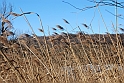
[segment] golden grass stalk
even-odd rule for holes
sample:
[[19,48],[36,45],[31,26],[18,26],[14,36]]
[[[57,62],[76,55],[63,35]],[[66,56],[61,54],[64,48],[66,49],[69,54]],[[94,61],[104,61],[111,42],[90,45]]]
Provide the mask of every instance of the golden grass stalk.
[[[49,25],[48,27],[48,32],[50,40],[50,42],[52,46],[50,46],[50,49],[48,51],[56,55],[57,55],[56,50],[55,52],[54,43],[53,45],[54,39],[52,43],[52,37],[50,35]],[[52,74],[55,76],[55,70],[53,64],[53,62],[51,56],[49,56],[49,60],[51,69]],[[52,80],[53,82],[54,83],[55,80],[53,76],[52,78],[54,79]],[[51,50],[52,50],[52,51],[51,52]]]
[[[104,24],[107,31],[108,32],[109,32],[105,22],[101,12],[98,6],[95,8],[97,8],[100,15]],[[112,38],[110,34],[108,34],[109,37],[115,49],[116,49],[115,43]],[[119,46],[118,41],[119,43],[118,37],[117,33],[118,35],[117,30],[117,25],[116,27],[116,35],[117,43],[116,41],[117,46]],[[119,48],[118,47],[117,51],[118,49],[117,54],[119,57],[119,62],[121,63],[120,55],[118,53],[119,49],[118,51]],[[110,80],[105,80],[107,83],[109,81],[110,83]],[[116,26],[117,24],[117,19],[116,21]],[[97,4],[96,2],[95,4]],[[117,17],[116,16],[116,18],[117,18]],[[113,24],[113,23],[112,22],[112,24]],[[113,28],[114,28],[114,27],[113,26]],[[115,79],[115,78],[114,77],[114,79]]]
[[86,78],[82,71],[81,66],[80,68],[81,64],[81,63],[79,59],[76,55],[74,50],[72,46],[72,44],[70,40],[70,37],[68,31],[67,32],[67,38],[69,43],[69,47],[72,53],[73,57],[74,57],[76,62],[79,67],[80,73],[81,71],[80,75],[82,79],[82,81],[84,81],[85,83],[86,79]]
[[[21,8],[20,9],[23,14],[24,18],[31,29],[34,35],[34,37],[37,41],[41,51],[42,52],[44,53],[44,49],[42,48],[40,47],[42,47],[33,29],[33,28],[29,22],[27,18],[26,19],[25,13],[24,14]],[[36,14],[40,20],[40,22],[41,26],[42,26],[42,22],[38,14],[36,13],[33,14]],[[34,12],[29,12],[27,13],[26,14],[31,14]],[[42,28],[42,30],[44,30],[43,27]]]
[[114,30],[115,28],[116,36],[116,42],[114,41],[113,40],[114,44],[115,49],[116,47],[118,58],[119,56],[119,60],[120,62],[118,63],[122,63],[121,56],[120,57],[121,53],[120,55],[121,51],[120,49],[122,49],[121,42],[119,42],[123,40],[120,39],[120,36],[117,31],[117,27],[116,30],[113,23],[112,23]]
[[49,70],[46,65],[42,62],[34,52],[24,43],[25,47],[32,53],[33,53],[33,54],[40,62],[46,69],[48,73],[46,74],[51,74]]
[[[43,32],[44,36],[45,47],[47,58],[48,58],[48,62],[50,66],[51,69],[52,67],[52,65],[50,55],[49,49],[46,38],[45,33],[46,32]],[[39,16],[40,24],[43,31],[44,29],[44,28],[42,24],[42,22],[39,15],[37,13],[38,18]],[[51,72],[49,70],[49,74],[52,78],[54,82],[54,78]],[[48,27],[49,27],[49,26],[48,25]]]
[[[84,52],[86,57],[87,57],[87,61],[88,60],[91,65],[92,63],[92,62],[89,58],[87,54],[83,44],[81,40],[81,35],[79,35],[79,40],[83,49]],[[78,27],[81,33],[81,30],[79,26]]]
[[[44,39],[46,50],[48,56],[48,60],[50,55],[49,53],[49,49],[47,43],[45,32],[43,32],[44,36]],[[42,24],[42,21],[39,14],[35,13],[38,17],[40,22],[41,29],[44,31],[44,28]],[[50,60],[49,63],[50,65]],[[41,47],[40,46],[40,48],[41,48]]]
[[[49,60],[49,61],[48,61],[50,66],[51,66],[50,62],[49,55],[50,57],[49,50],[46,39],[45,33],[43,31],[44,36],[45,46],[46,51],[45,53],[43,49],[43,51],[46,55],[47,52],[47,57]],[[38,55],[36,55],[30,50],[28,46],[26,46],[35,56],[43,65],[46,69],[49,75],[53,78],[53,76],[49,70],[43,63],[37,56]],[[26,21],[30,27],[33,33],[34,34],[35,34],[35,33],[31,25],[23,12],[22,9],[20,9],[21,11],[24,15],[23,15]],[[44,30],[40,16],[36,13],[35,13],[38,17],[40,21],[40,23],[42,30]],[[35,37],[42,52],[42,48],[40,43],[36,35],[34,35]]]
[[[14,71],[18,79],[19,83],[22,83],[22,82],[26,83],[26,79],[22,76],[22,74],[19,72],[19,70],[16,69],[16,67],[12,64],[2,50],[0,50],[0,54],[2,54],[3,57],[3,56],[5,61],[7,61],[7,62],[13,70]],[[20,77],[22,77],[20,78]],[[23,81],[22,80],[23,79]],[[22,78],[22,79],[21,78]]]

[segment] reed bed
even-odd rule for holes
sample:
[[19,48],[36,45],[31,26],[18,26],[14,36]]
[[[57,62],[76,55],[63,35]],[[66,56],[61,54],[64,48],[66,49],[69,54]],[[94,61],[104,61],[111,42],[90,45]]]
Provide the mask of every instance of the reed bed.
[[[113,83],[111,82],[118,83],[122,83],[124,82],[123,77],[124,67],[123,63],[123,59],[124,51],[123,45],[121,42],[121,47],[119,51],[117,51],[118,47],[115,48],[110,40],[108,35],[106,34],[104,35],[105,39],[107,39],[104,43],[101,35],[100,34],[92,35],[87,34],[78,36],[80,35],[78,34],[75,34],[71,35],[64,36],[60,35],[52,36],[47,36],[46,39],[47,43],[47,47],[48,48],[44,47],[46,43],[45,42],[43,38],[44,37],[37,37],[39,41],[44,52],[42,52],[36,39],[35,40],[32,36],[30,37],[26,37],[18,39],[15,43],[10,42],[8,41],[9,46],[7,48],[3,47],[7,45],[3,44],[1,45],[3,46],[0,51],[1,58],[0,67],[0,71],[1,83],[14,83],[18,82],[23,83],[31,83],[29,82],[36,83],[49,83],[47,82],[56,83],[63,83],[61,82],[68,83],[73,82],[73,83],[77,82],[82,83],[88,83],[86,82],[93,83],[105,83],[103,82],[109,83]],[[112,37],[115,43],[114,37],[116,40],[116,34],[111,34]],[[94,41],[95,39],[99,37],[100,35],[101,41]],[[120,34],[121,39],[123,39],[123,34]],[[61,37],[56,37],[59,36]]]
[[[57,25],[56,28],[52,28],[54,31],[53,35],[46,36],[44,31],[44,27],[42,26],[42,22],[39,15],[36,13],[31,12],[25,13],[21,10],[22,14],[11,13],[12,15],[19,16],[24,16],[24,18],[31,29],[34,35],[23,34],[12,42],[12,40],[7,40],[7,38],[2,36],[0,36],[0,83],[123,83],[124,81],[124,61],[124,34],[86,34],[82,32],[80,27],[78,25],[79,33],[72,34],[67,31],[66,32],[66,28],[61,26],[62,25]],[[40,22],[41,28],[38,30],[44,35],[42,36],[37,36],[33,30],[32,26],[31,25],[25,15],[26,14],[36,14]],[[70,25],[70,27],[71,27],[73,31],[74,29],[66,19],[63,19],[65,23]],[[86,28],[90,29],[89,25],[83,24]],[[62,34],[58,33],[62,31]]]

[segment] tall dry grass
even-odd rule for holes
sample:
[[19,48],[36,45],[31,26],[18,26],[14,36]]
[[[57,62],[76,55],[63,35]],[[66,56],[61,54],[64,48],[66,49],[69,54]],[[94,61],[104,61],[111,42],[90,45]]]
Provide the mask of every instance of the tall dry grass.
[[[39,29],[44,36],[38,37],[35,33],[31,25],[22,10],[21,9],[22,15],[31,29],[34,35],[32,36],[26,34],[14,40],[14,42],[7,40],[7,38],[0,36],[0,68],[0,83],[123,83],[124,81],[124,67],[123,63],[124,57],[123,58],[124,52],[124,35],[122,34],[87,34],[83,33],[80,27],[78,25],[79,33],[77,34],[70,34],[66,29],[66,28],[59,25],[55,28],[52,29],[58,34],[56,34],[52,36],[50,34],[50,30],[49,32],[49,36],[46,36],[44,31],[44,27],[42,26],[42,22],[39,15],[36,13],[32,13],[37,15],[40,22],[41,28]],[[63,19],[65,23],[69,24],[72,29],[73,31],[74,29],[66,19]],[[88,26],[87,24],[82,24],[87,28],[92,30],[92,26]],[[63,34],[59,34],[58,32],[63,32]],[[30,11],[29,13],[25,13],[28,14],[32,14]]]

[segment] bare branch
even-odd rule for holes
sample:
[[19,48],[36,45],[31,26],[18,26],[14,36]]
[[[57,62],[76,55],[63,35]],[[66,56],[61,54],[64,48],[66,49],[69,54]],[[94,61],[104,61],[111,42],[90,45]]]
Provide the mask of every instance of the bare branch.
[[124,9],[124,5],[122,5],[124,2],[117,2],[113,0],[100,0],[99,2],[97,1],[92,0],[88,0],[89,2],[96,3],[98,5],[90,6],[86,7],[81,9],[82,8],[78,8],[70,3],[65,1],[61,1],[63,2],[67,4],[68,4],[76,9],[83,11],[93,8],[97,7],[98,6],[116,6],[120,8]]
[[119,18],[124,19],[124,18],[114,14],[111,12],[107,10],[106,11],[113,15],[118,17]]

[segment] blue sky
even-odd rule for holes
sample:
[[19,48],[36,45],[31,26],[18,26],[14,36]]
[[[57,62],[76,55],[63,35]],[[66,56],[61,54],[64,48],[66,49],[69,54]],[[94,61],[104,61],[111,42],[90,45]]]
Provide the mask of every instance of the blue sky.
[[[94,33],[105,33],[106,31],[106,29],[103,22],[102,23],[102,19],[98,11],[99,10],[95,8],[84,11],[81,11],[74,8],[68,4],[61,2],[64,1],[68,2],[79,8],[83,8],[87,6],[91,6],[96,4],[92,3],[91,3],[86,0],[6,0],[7,3],[11,3],[14,7],[14,12],[18,13],[22,13],[21,12],[19,8],[20,8],[24,11],[22,12],[34,12],[39,14],[41,18],[45,31],[45,32],[48,36],[48,27],[49,25],[50,34],[54,33],[53,32],[52,27],[55,27],[56,29],[56,25],[60,25],[64,27],[68,32],[73,33],[80,30],[76,29],[74,31],[70,30],[72,29],[71,27],[75,28],[78,26],[80,26],[81,30],[87,33],[92,33],[91,29],[87,29],[81,24],[84,23],[88,25],[89,25],[94,15],[94,11],[95,12],[95,16],[93,22],[92,21],[92,26]],[[106,9],[113,13],[115,13],[115,7],[103,6],[105,7],[99,7],[99,8],[101,12],[108,29],[111,34],[113,31],[112,24],[113,22],[115,26],[115,17],[106,11],[104,10]],[[15,29],[19,33],[31,33],[31,29],[30,28],[26,22],[23,17],[19,17],[15,19],[14,18],[13,22],[12,22]],[[40,36],[40,35],[44,35],[37,29],[40,28],[40,23],[36,15],[32,14],[33,15],[26,15],[26,16],[31,24],[36,34]],[[124,9],[118,9],[118,14],[122,14],[124,18]],[[122,24],[124,25],[124,20],[120,19],[118,19],[118,24]],[[66,19],[72,25],[71,26],[69,25],[64,22],[63,19]],[[117,0],[120,1],[124,1],[122,0]],[[0,2],[1,4],[2,2],[2,1]],[[124,27],[124,26],[122,26],[120,27]]]

